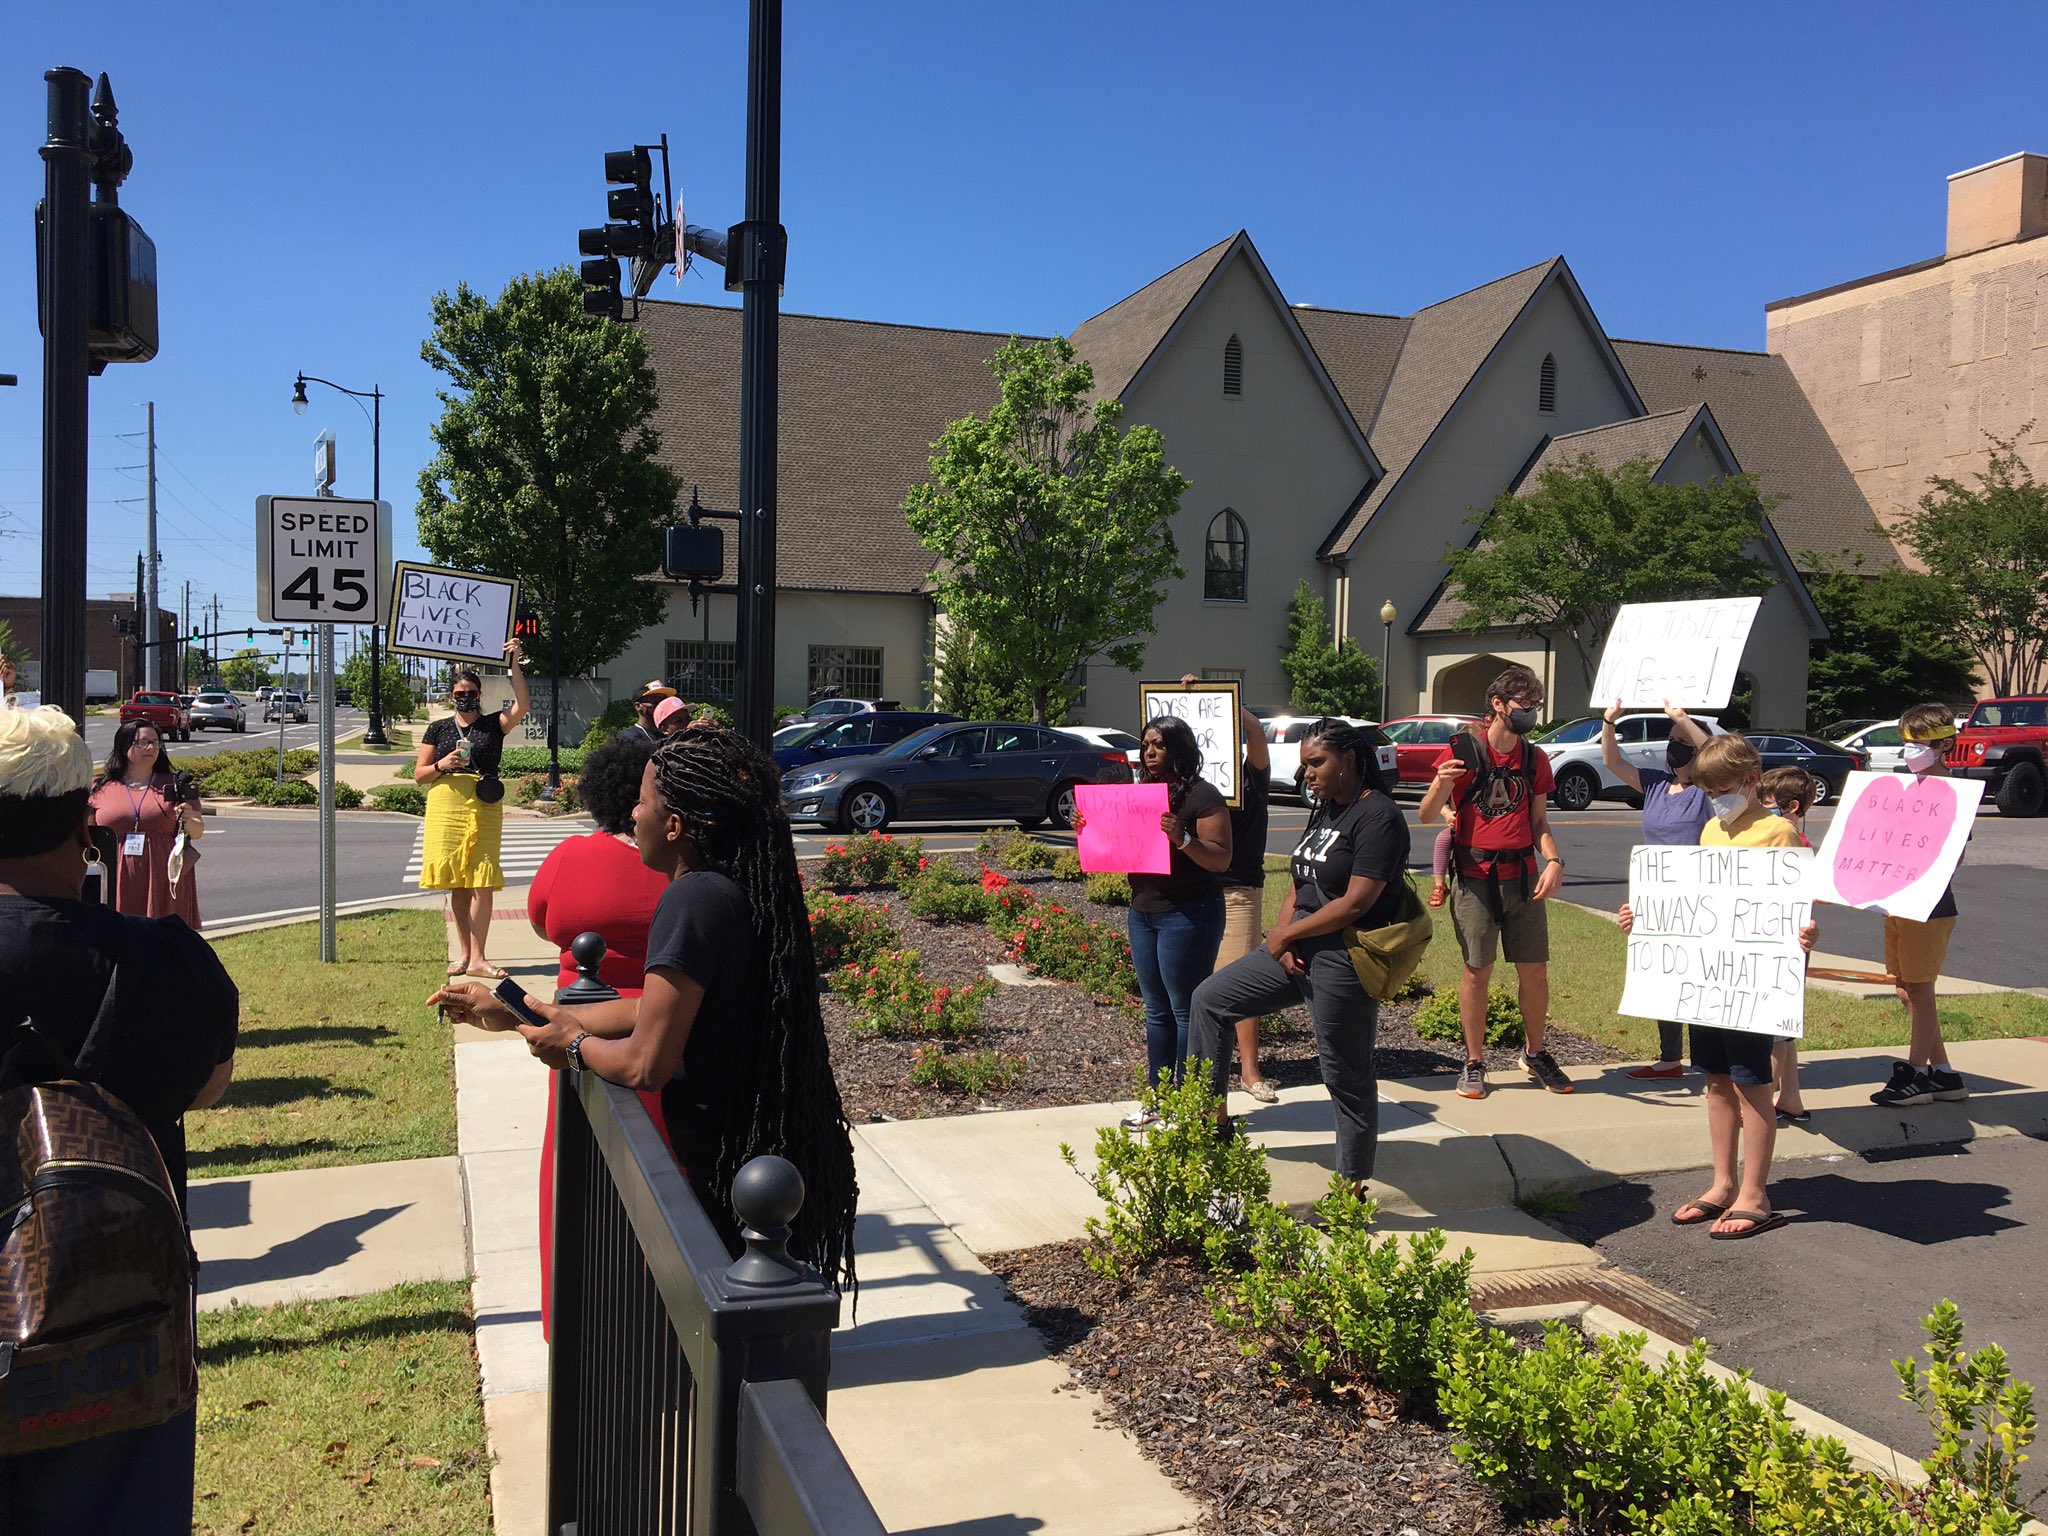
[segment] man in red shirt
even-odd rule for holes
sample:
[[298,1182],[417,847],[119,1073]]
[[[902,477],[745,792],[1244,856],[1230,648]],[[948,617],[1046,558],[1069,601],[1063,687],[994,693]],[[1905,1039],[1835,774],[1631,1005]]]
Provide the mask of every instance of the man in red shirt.
[[1575,1087],[1543,1046],[1548,999],[1546,901],[1561,885],[1563,867],[1547,819],[1547,800],[1554,782],[1546,753],[1525,739],[1540,715],[1545,690],[1527,667],[1506,668],[1490,685],[1488,724],[1455,738],[1426,793],[1419,811],[1421,825],[1431,826],[1447,802],[1455,808],[1452,866],[1456,882],[1451,908],[1464,962],[1459,985],[1460,1017],[1468,1056],[1456,1089],[1463,1098],[1483,1098],[1487,1091],[1483,1058],[1489,983],[1498,950],[1516,967],[1526,1045],[1520,1061],[1531,1078],[1553,1093],[1571,1093]]

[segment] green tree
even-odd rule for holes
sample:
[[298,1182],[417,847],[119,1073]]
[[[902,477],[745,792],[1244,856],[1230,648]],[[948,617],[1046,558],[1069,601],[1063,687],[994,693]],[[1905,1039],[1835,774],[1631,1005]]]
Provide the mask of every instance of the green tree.
[[1851,717],[1890,717],[1910,704],[1927,700],[1965,700],[1973,693],[1976,665],[1970,648],[1955,638],[1962,626],[1964,603],[1950,587],[1927,574],[1891,569],[1870,576],[1860,573],[1861,558],[1823,560],[1807,557],[1807,586],[1831,636],[1813,647],[1809,667],[1808,720],[1816,725]]
[[1472,544],[1447,550],[1448,594],[1463,606],[1457,627],[1468,632],[1505,627],[1530,635],[1559,634],[1569,642],[1589,680],[1618,608],[1629,603],[1763,594],[1776,580],[1771,566],[1750,552],[1762,538],[1766,505],[1748,474],[1700,482],[1660,483],[1646,459],[1605,472],[1584,455],[1574,464],[1551,467],[1523,495],[1502,494],[1491,507],[1470,520],[1479,530]]
[[[974,635],[959,624],[946,624],[940,632],[934,657],[934,707],[970,719],[1017,719],[1029,713],[1033,706],[1029,695],[1012,679],[1003,677],[991,664]],[[1048,701],[1048,723],[1063,723],[1077,691],[1070,686],[1056,690]]]
[[[629,325],[584,315],[578,278],[567,268],[514,278],[494,302],[461,285],[431,301],[433,332],[422,348],[423,358],[452,381],[433,432],[438,452],[420,473],[417,515],[421,541],[436,559],[454,567],[519,578],[548,625],[551,601],[560,601],[563,672],[576,673],[606,663],[666,612],[665,591],[642,577],[659,568],[662,527],[676,518],[677,477],[655,460],[659,440],[650,425],[658,400],[643,334]],[[552,660],[551,636],[530,644],[529,656]]]
[[1895,533],[1934,579],[1956,597],[1953,634],[1974,653],[1990,691],[1999,695],[2039,691],[2048,680],[2048,488],[2037,483],[2014,445],[2027,428],[2011,440],[1986,434],[1992,446],[1989,462],[1973,488],[1949,477],[1932,477],[1916,511],[1899,520]]
[[1287,644],[1281,664],[1289,685],[1289,710],[1298,715],[1333,715],[1376,718],[1379,706],[1380,671],[1378,662],[1363,651],[1353,636],[1333,647],[1324,603],[1305,579],[1300,581],[1287,606]]
[[210,653],[204,646],[194,643],[183,648],[183,683],[186,691],[190,691],[214,678],[217,672]]
[[1166,579],[1184,577],[1170,525],[1188,481],[1164,461],[1162,436],[1148,425],[1121,428],[1122,405],[1113,399],[1090,402],[1092,369],[1063,337],[1028,343],[1012,338],[989,363],[1001,396],[986,416],[953,421],[933,446],[930,483],[912,488],[903,506],[912,532],[939,557],[933,597],[971,638],[976,666],[985,677],[1011,679],[1039,724],[1061,717],[1073,698],[1076,672],[1098,657],[1126,671],[1140,667]]
[[[401,720],[410,718],[415,708],[415,699],[410,684],[396,658],[386,655],[381,658],[380,668],[382,713],[386,718]],[[371,694],[370,659],[368,648],[364,645],[356,649],[341,666],[337,675],[337,687],[349,689],[356,707],[366,708]]]
[[25,646],[18,640],[5,620],[0,620],[0,655],[10,658],[18,669],[31,658]]
[[221,680],[231,690],[238,692],[252,692],[272,682],[274,675],[266,660],[254,648],[246,648],[229,657],[220,667]]

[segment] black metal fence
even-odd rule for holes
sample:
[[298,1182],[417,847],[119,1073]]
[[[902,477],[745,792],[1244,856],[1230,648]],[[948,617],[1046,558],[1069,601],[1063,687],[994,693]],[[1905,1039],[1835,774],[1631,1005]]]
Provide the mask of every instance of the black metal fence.
[[838,1321],[839,1297],[786,1251],[787,1225],[802,1204],[802,1178],[783,1158],[756,1158],[736,1179],[734,1205],[745,1226],[746,1253],[734,1261],[636,1095],[587,1073],[557,1073],[547,1530],[554,1536],[883,1536],[883,1527],[823,1421],[831,1331]]

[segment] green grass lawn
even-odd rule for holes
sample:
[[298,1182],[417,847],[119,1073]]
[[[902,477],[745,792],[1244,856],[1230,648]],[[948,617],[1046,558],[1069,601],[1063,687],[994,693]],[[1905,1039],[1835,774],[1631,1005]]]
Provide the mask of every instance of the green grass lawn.
[[[1655,1022],[1616,1014],[1622,986],[1623,937],[1611,919],[1558,901],[1549,912],[1551,1023],[1635,1057],[1654,1058],[1658,1045]],[[1864,999],[1808,985],[1803,1046],[1807,1050],[1903,1046],[1908,1031],[1903,1009],[1892,996]],[[1942,998],[1938,1009],[1947,1041],[2048,1035],[2048,1000],[2017,991]],[[1462,965],[1448,909],[1438,909],[1432,941],[1417,972],[1433,988],[1454,987]],[[1285,857],[1268,854],[1264,907],[1268,927],[1276,920],[1288,887]],[[1513,968],[1503,964],[1495,970],[1495,984],[1513,986]],[[1429,880],[1413,877],[1418,893],[1427,896]]]
[[204,1313],[198,1321],[201,1359],[194,1531],[204,1536],[403,1532],[410,1536],[484,1536],[491,1530],[486,1445],[468,1285],[460,1283],[411,1284],[360,1298]]
[[220,1106],[186,1116],[191,1175],[202,1177],[449,1155],[455,1151],[453,1047],[451,1029],[422,1003],[445,977],[445,927],[440,911],[412,909],[341,918],[337,926],[338,964],[318,963],[318,923],[304,923],[221,939],[215,946],[241,992],[241,1030],[233,1085]]

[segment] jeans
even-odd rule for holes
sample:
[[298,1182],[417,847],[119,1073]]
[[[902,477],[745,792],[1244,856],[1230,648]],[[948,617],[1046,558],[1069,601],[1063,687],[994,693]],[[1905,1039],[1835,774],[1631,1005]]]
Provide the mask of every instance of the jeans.
[[1373,1174],[1377,1135],[1377,1086],[1373,1056],[1377,1027],[1377,1002],[1362,990],[1341,938],[1329,936],[1302,941],[1294,949],[1306,967],[1303,976],[1290,976],[1263,946],[1210,977],[1197,988],[1190,1009],[1190,1047],[1193,1057],[1207,1065],[1218,1097],[1225,1095],[1236,1019],[1264,1015],[1298,1002],[1307,1003],[1316,1040],[1319,1070],[1335,1111],[1337,1171],[1350,1180],[1364,1180]]
[[1163,912],[1143,912],[1134,907],[1128,913],[1128,936],[1145,1008],[1148,1082],[1156,1086],[1161,1071],[1170,1068],[1177,1086],[1189,1049],[1190,1001],[1197,986],[1213,972],[1226,920],[1221,892]]

